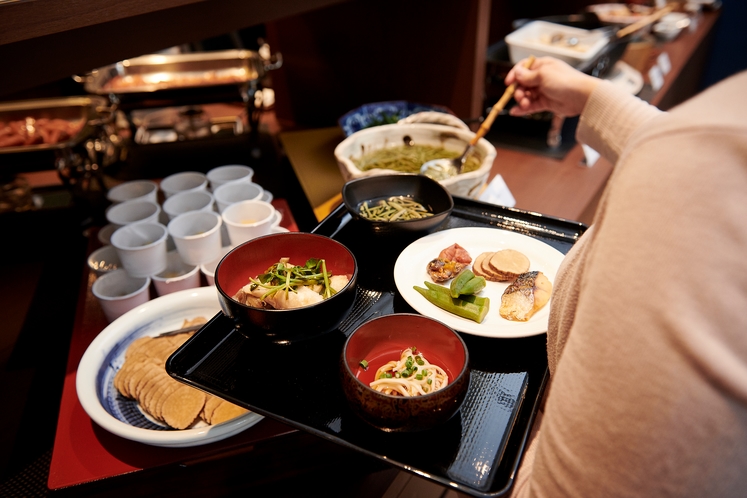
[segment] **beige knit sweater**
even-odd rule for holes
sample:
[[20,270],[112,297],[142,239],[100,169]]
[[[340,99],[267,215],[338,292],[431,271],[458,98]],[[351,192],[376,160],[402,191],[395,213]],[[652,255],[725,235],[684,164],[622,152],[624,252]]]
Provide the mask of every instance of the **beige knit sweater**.
[[581,116],[577,137],[616,164],[592,226],[566,257],[555,283],[548,337],[548,357],[552,378],[545,409],[536,426],[539,430],[524,458],[513,491],[514,496],[630,497],[655,496],[690,497],[747,497],[747,72],[719,84],[665,114],[603,81],[595,90]]

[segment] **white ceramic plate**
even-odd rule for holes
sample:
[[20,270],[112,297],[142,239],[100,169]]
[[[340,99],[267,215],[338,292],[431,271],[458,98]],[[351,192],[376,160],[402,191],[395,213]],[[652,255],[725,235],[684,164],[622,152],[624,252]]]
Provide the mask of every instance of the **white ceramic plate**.
[[215,287],[202,287],[177,292],[154,299],[127,312],[104,329],[91,343],[84,354],[77,370],[76,389],[81,405],[94,422],[110,432],[127,439],[151,445],[167,447],[189,447],[215,442],[236,434],[254,425],[261,420],[262,416],[252,412],[215,426],[206,425],[185,430],[173,430],[159,425],[142,414],[134,400],[128,400],[118,394],[112,383],[112,379],[124,361],[124,354],[131,341],[143,336],[154,336],[166,331],[180,329],[184,319],[191,319],[202,316],[210,320],[220,309]]
[[536,239],[517,233],[496,228],[466,227],[436,232],[415,241],[402,251],[394,266],[394,278],[398,290],[408,304],[421,314],[438,320],[458,331],[470,334],[495,338],[518,338],[541,334],[547,331],[550,303],[547,304],[526,322],[509,321],[501,317],[498,311],[500,306],[501,297],[508,283],[496,282],[487,282],[487,287],[478,295],[490,297],[490,309],[484,320],[480,323],[451,314],[428,302],[423,296],[413,289],[414,286],[424,287],[424,281],[431,281],[426,269],[428,262],[436,258],[443,249],[457,243],[468,251],[473,260],[483,252],[510,249],[518,250],[530,259],[530,271],[542,271],[550,281],[554,283],[557,270],[564,256],[561,252],[549,245]]

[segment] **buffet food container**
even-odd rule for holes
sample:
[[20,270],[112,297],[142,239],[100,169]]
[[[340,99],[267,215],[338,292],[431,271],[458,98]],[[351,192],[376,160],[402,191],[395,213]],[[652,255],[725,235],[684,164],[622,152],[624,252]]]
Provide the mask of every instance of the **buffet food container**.
[[165,101],[191,101],[203,94],[213,99],[222,92],[228,92],[226,99],[233,98],[249,101],[248,90],[255,90],[258,82],[268,71],[282,66],[282,58],[278,53],[270,60],[262,58],[255,50],[229,50],[180,54],[150,54],[128,59],[96,69],[84,76],[75,76],[76,81],[83,83],[85,90],[94,95],[107,96],[113,101],[124,105],[156,99],[160,107]]
[[535,20],[527,23],[505,37],[512,63],[515,64],[532,54],[537,57],[550,56],[560,59],[577,68],[581,67],[598,56],[601,51],[608,45],[609,37],[603,32],[597,32],[539,20]]
[[98,96],[77,96],[72,97],[48,98],[0,103],[0,130],[4,129],[9,123],[23,121],[27,130],[33,134],[39,120],[59,120],[66,121],[75,126],[72,134],[62,136],[58,141],[23,144],[0,147],[0,155],[47,151],[57,151],[74,147],[94,134],[100,126],[109,121],[112,116],[112,111],[107,100]]
[[[513,22],[515,31],[506,36],[502,42],[506,46],[507,56],[504,58],[512,64],[507,69],[530,53],[536,56],[550,55],[564,60],[582,72],[601,78],[606,76],[622,56],[635,33],[620,37],[616,35],[617,27],[603,22],[595,12],[586,11],[579,14],[547,16],[536,19],[521,19]],[[573,53],[573,49],[564,45],[570,38],[577,36],[579,41],[583,40],[579,35],[586,39],[589,49],[582,53]],[[539,42],[540,37],[547,42],[547,34],[560,35],[558,40],[565,43],[553,46]]]

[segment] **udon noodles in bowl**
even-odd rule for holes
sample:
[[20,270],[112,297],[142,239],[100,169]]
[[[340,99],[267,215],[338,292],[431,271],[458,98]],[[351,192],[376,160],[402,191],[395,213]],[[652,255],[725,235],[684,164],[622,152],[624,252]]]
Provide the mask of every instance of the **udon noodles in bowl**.
[[[336,147],[335,156],[342,174],[346,182],[355,179],[369,176],[399,174],[418,174],[421,164],[430,159],[459,157],[475,134],[471,131],[442,124],[420,123],[403,124],[399,123],[374,127],[361,130],[349,136]],[[496,156],[496,148],[482,137],[477,143],[468,157],[462,173],[439,182],[453,195],[472,198],[477,198],[485,185]]]
[[470,382],[469,357],[465,343],[455,331],[438,321],[417,314],[397,313],[373,319],[363,324],[350,335],[343,348],[340,368],[343,391],[353,412],[371,426],[386,432],[413,432],[425,430],[447,423],[458,411],[466,395]]

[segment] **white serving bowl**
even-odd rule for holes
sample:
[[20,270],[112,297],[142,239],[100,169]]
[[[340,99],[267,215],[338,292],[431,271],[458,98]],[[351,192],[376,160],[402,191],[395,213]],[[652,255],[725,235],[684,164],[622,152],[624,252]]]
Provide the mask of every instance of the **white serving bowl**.
[[[414,123],[412,124],[390,124],[364,129],[350,135],[335,148],[335,156],[345,182],[358,178],[379,175],[404,174],[385,169],[373,169],[361,172],[351,160],[378,149],[399,146],[405,143],[405,137],[409,137],[414,144],[441,147],[462,153],[475,134],[471,131],[445,125],[426,123]],[[440,182],[452,195],[470,198],[477,198],[486,184],[496,156],[496,148],[482,137],[475,146],[474,151],[481,159],[481,165],[479,169],[444,180]]]

